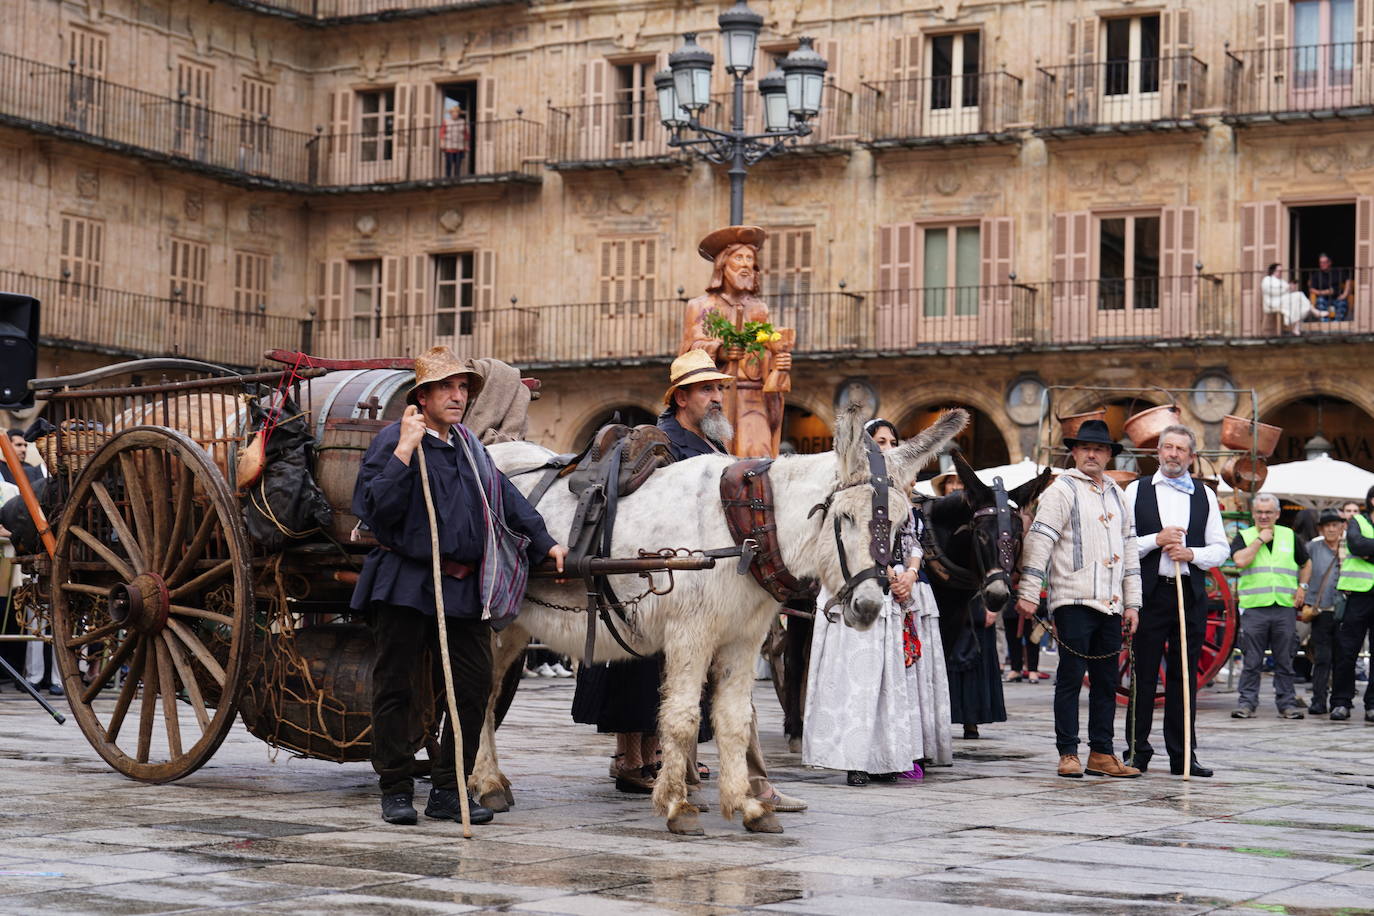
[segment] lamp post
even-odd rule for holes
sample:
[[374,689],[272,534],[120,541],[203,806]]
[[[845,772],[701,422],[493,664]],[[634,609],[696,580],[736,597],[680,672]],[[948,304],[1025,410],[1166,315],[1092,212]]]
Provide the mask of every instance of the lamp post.
[[661,121],[670,133],[669,146],[689,149],[708,162],[729,165],[731,225],[742,225],[744,185],[748,167],[812,132],[809,122],[820,113],[826,61],[813,49],[813,39],[804,37],[779,67],[759,80],[758,87],[763,100],[763,133],[748,133],[744,124],[744,78],[753,70],[763,18],[741,0],[718,16],[727,71],[733,78],[730,128],[723,130],[701,124],[700,115],[710,105],[710,81],[714,56],[696,43],[696,33],[685,33],[683,45],[669,57],[670,69],[654,75]]

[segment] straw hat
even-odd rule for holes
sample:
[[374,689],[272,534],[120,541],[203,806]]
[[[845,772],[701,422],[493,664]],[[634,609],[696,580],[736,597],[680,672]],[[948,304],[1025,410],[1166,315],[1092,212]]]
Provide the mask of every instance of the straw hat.
[[957,472],[953,469],[943,472],[929,479],[929,483],[937,496],[942,497],[948,494],[948,489],[950,484],[959,479]]
[[767,236],[764,229],[754,226],[729,226],[710,232],[699,244],[698,252],[705,260],[714,262],[719,253],[732,244],[747,244],[757,249],[762,246]]
[[712,380],[733,381],[733,377],[718,370],[713,359],[703,350],[698,348],[687,351],[675,359],[670,368],[670,384],[664,395],[664,405],[671,405],[673,392],[683,386]]
[[415,396],[421,387],[428,384],[445,380],[456,375],[465,374],[470,376],[468,399],[469,403],[475,400],[482,389],[484,378],[480,371],[472,364],[458,359],[448,347],[434,347],[415,359],[415,381],[406,393],[405,399],[407,404],[419,406]]

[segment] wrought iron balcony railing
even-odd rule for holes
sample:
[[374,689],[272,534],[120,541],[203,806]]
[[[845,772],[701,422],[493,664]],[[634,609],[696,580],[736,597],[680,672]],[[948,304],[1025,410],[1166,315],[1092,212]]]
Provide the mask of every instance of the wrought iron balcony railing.
[[259,366],[265,349],[301,344],[303,327],[300,317],[221,308],[5,270],[0,270],[0,290],[33,296],[42,302],[40,337],[45,346],[90,350],[114,355],[141,357],[173,354],[236,367]]
[[1245,50],[1227,50],[1225,77],[1227,113],[1248,118],[1295,116],[1302,117],[1348,117],[1354,114],[1374,114],[1374,40]]
[[372,133],[320,134],[280,128],[265,121],[229,115],[183,99],[168,98],[0,52],[0,119],[21,122],[49,132],[210,172],[227,180],[294,190],[331,190],[411,183],[486,181],[500,179],[538,179],[543,153],[543,126],[522,118],[471,122],[471,141],[460,170],[453,167],[439,148],[439,127],[396,129],[381,121]]
[[375,19],[388,19],[500,5],[529,0],[223,0],[231,5],[246,9],[269,13],[292,19],[323,24],[338,24]]
[[1002,71],[996,72],[891,80],[864,84],[861,91],[861,133],[867,142],[877,145],[918,145],[964,141],[977,138],[992,138],[1002,134],[1021,117],[1022,83],[1020,78]]
[[549,142],[548,162],[551,168],[595,167],[613,164],[646,163],[680,158],[681,154],[668,146],[669,133],[661,123],[656,100],[648,95],[618,102],[548,108]]
[[1035,124],[1038,129],[1051,132],[1090,132],[1192,125],[1195,112],[1206,107],[1207,65],[1189,55],[1037,68],[1038,78]]
[[[828,81],[822,88],[822,103],[820,115],[809,122],[812,132],[796,141],[797,148],[819,151],[841,150],[850,147],[858,137],[858,118],[855,109],[855,94]],[[704,125],[724,130],[729,128],[733,101],[732,92],[722,92],[712,96],[711,104],[702,114],[700,120]],[[762,97],[755,89],[747,87],[743,97],[746,129],[763,131]]]

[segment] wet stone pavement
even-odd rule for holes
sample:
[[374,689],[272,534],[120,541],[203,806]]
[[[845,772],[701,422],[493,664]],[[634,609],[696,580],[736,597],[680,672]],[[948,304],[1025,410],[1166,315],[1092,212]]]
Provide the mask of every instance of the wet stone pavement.
[[[780,815],[786,834],[755,837],[714,812],[704,815],[705,839],[671,837],[644,797],[619,795],[606,775],[611,741],[570,722],[571,681],[525,680],[501,735],[518,805],[464,842],[457,825],[424,819],[414,828],[381,823],[370,767],[277,757],[238,726],[207,766],[178,784],[145,787],[107,769],[71,721],[60,727],[10,687],[0,695],[0,913],[123,914],[199,913],[426,914],[491,910],[559,914],[782,912],[871,916],[1005,911],[1101,914],[1374,913],[1374,724],[1278,720],[1268,705],[1253,721],[1230,720],[1234,694],[1204,693],[1200,705],[1201,758],[1218,776],[1189,783],[1163,773],[1134,780],[1056,779],[1049,683],[1007,687],[1010,722],[986,727],[981,741],[959,741],[953,768],[932,770],[923,782],[849,788],[842,773],[807,770],[781,737],[778,706],[767,683],[754,692],[772,775],[781,788],[811,803],[806,813]],[[701,758],[715,768],[714,746],[707,745]]]

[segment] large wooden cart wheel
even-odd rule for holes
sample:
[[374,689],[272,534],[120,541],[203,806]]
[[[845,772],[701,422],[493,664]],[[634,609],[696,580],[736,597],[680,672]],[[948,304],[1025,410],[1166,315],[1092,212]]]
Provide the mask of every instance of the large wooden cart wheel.
[[[1207,586],[1207,596],[1209,611],[1196,676],[1198,690],[1210,683],[1227,663],[1234,647],[1239,625],[1239,614],[1235,600],[1224,575],[1217,569],[1212,569]],[[1130,693],[1129,651],[1124,647],[1120,657],[1121,676],[1117,692],[1118,704],[1128,705]],[[1165,702],[1165,674],[1162,662],[1154,700],[1155,707],[1163,708]]]
[[77,480],[59,520],[52,583],[54,652],[74,716],[90,744],[113,768],[132,778],[157,783],[178,779],[196,770],[212,755],[234,722],[238,689],[245,666],[253,596],[248,543],[236,500],[217,466],[192,438],[163,427],[135,427],[118,434],[98,451]]

